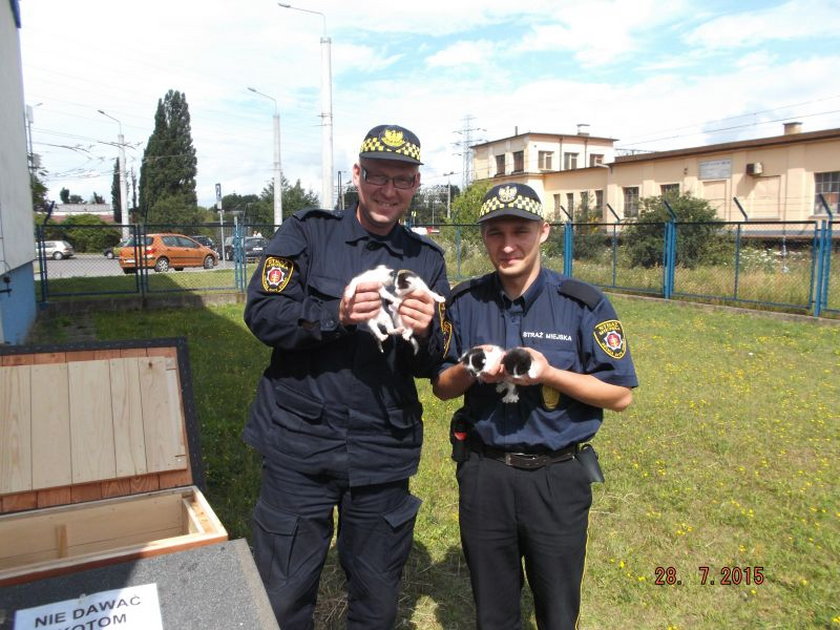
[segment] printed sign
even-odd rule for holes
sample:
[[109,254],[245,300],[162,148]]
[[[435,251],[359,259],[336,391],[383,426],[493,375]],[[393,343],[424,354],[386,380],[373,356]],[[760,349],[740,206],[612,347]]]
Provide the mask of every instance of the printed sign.
[[147,584],[86,595],[73,599],[16,611],[14,626],[16,630],[86,630],[102,628],[117,627],[121,630],[163,630],[157,587],[157,584]]

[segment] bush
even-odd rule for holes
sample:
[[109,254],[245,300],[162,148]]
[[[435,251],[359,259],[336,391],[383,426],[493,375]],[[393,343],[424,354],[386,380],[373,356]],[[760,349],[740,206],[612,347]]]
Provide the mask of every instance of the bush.
[[[706,200],[695,198],[688,192],[679,196],[671,196],[667,198],[677,218],[676,264],[690,269],[705,264],[719,264],[725,261],[728,239],[723,222],[718,219],[715,211]],[[639,217],[624,228],[622,238],[626,245],[626,252],[630,266],[654,267],[663,264],[665,224],[672,219],[660,195],[641,199]]]

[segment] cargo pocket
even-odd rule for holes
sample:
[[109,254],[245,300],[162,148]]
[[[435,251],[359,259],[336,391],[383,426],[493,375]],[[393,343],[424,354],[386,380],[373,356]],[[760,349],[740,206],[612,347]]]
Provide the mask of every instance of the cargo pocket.
[[394,578],[400,574],[410,552],[412,543],[415,520],[422,500],[408,493],[404,500],[394,509],[382,515],[383,522],[382,553],[381,561],[383,573]]
[[259,499],[254,509],[253,522],[254,552],[255,563],[264,583],[276,585],[285,583],[294,571],[291,562],[298,526],[299,516],[278,509]]

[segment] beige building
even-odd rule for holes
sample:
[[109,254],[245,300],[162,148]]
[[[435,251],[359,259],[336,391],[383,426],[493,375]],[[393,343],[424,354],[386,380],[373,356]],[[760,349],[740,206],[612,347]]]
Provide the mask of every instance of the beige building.
[[494,183],[513,181],[529,184],[540,194],[554,221],[564,221],[584,204],[601,210],[604,221],[635,217],[638,213],[640,199],[673,191],[708,200],[723,220],[740,220],[744,219],[739,204],[750,221],[806,221],[825,213],[818,200],[821,193],[835,215],[840,211],[840,128],[803,133],[800,122],[784,124],[784,133],[778,136],[666,151],[617,156],[613,139],[593,137],[581,129],[574,135],[527,133],[474,146],[474,180],[489,179]]

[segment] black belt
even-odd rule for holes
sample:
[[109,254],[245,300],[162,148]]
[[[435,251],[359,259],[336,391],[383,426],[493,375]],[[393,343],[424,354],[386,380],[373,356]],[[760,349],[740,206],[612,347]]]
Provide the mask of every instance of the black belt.
[[537,469],[550,464],[572,459],[577,451],[578,445],[573,444],[556,451],[536,453],[509,452],[472,442],[470,447],[487,458],[502,462],[509,466],[521,469]]

